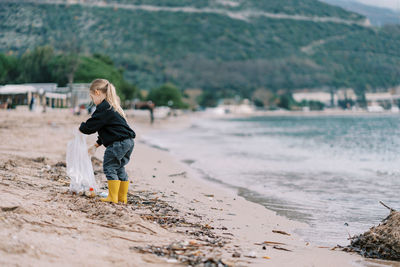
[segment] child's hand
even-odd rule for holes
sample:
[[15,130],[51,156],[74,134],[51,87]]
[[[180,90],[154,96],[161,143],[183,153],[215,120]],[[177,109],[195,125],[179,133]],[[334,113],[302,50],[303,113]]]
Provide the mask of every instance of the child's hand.
[[88,149],[88,154],[91,156],[93,156],[95,153],[98,146],[97,145],[97,144],[93,145]]

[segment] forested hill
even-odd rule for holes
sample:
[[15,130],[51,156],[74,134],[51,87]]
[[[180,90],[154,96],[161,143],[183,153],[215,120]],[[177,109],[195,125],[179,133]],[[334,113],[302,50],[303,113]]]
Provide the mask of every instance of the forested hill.
[[21,54],[25,51],[39,45],[50,45],[59,51],[78,50],[82,53],[101,53],[109,55],[118,65],[124,67],[126,78],[146,90],[169,81],[183,88],[202,88],[208,90],[234,90],[246,95],[256,88],[267,88],[272,90],[304,88],[327,86],[351,86],[360,91],[400,84],[400,28],[395,26],[379,28],[370,27],[363,16],[313,0],[158,0],[80,1],[4,1],[0,2],[0,52]]

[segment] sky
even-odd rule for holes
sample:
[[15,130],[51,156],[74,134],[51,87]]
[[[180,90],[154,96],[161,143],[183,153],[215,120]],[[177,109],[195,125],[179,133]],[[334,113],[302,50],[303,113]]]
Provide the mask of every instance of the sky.
[[382,7],[390,8],[395,10],[399,10],[400,8],[400,0],[357,0],[357,1],[362,3],[365,4]]

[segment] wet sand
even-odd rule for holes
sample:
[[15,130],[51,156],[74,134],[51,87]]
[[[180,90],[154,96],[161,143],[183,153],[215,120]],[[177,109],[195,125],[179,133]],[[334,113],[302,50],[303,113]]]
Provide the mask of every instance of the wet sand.
[[[138,134],[133,155],[127,167],[127,171],[131,178],[128,205],[102,203],[96,198],[72,195],[68,192],[69,181],[65,173],[65,157],[67,142],[73,138],[72,130],[89,116],[71,116],[66,109],[43,114],[24,111],[0,111],[0,265],[74,265],[163,266],[182,264],[222,263],[232,266],[382,266],[375,262],[367,261],[357,255],[315,246],[305,242],[293,233],[294,229],[307,226],[280,216],[259,205],[245,200],[234,192],[202,179],[185,164],[176,160],[168,152],[147,145],[139,139],[146,131],[174,126],[183,121],[176,118],[160,122],[151,127],[147,123],[147,118],[129,117],[129,122]],[[103,146],[97,150],[93,160],[96,177],[105,192],[106,181],[100,165],[104,151]],[[96,141],[96,135],[88,136],[88,145]],[[385,262],[394,267],[395,263]]]

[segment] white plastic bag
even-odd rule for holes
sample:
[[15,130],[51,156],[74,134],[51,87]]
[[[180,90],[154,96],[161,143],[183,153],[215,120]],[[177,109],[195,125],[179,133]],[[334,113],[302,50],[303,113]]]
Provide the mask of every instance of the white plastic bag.
[[85,136],[77,130],[74,133],[74,139],[68,142],[66,158],[66,167],[67,175],[71,178],[70,187],[70,191],[77,193],[88,191],[93,188],[94,192],[98,192],[98,188],[95,179],[92,165],[91,160],[88,154],[86,140],[86,136]]

